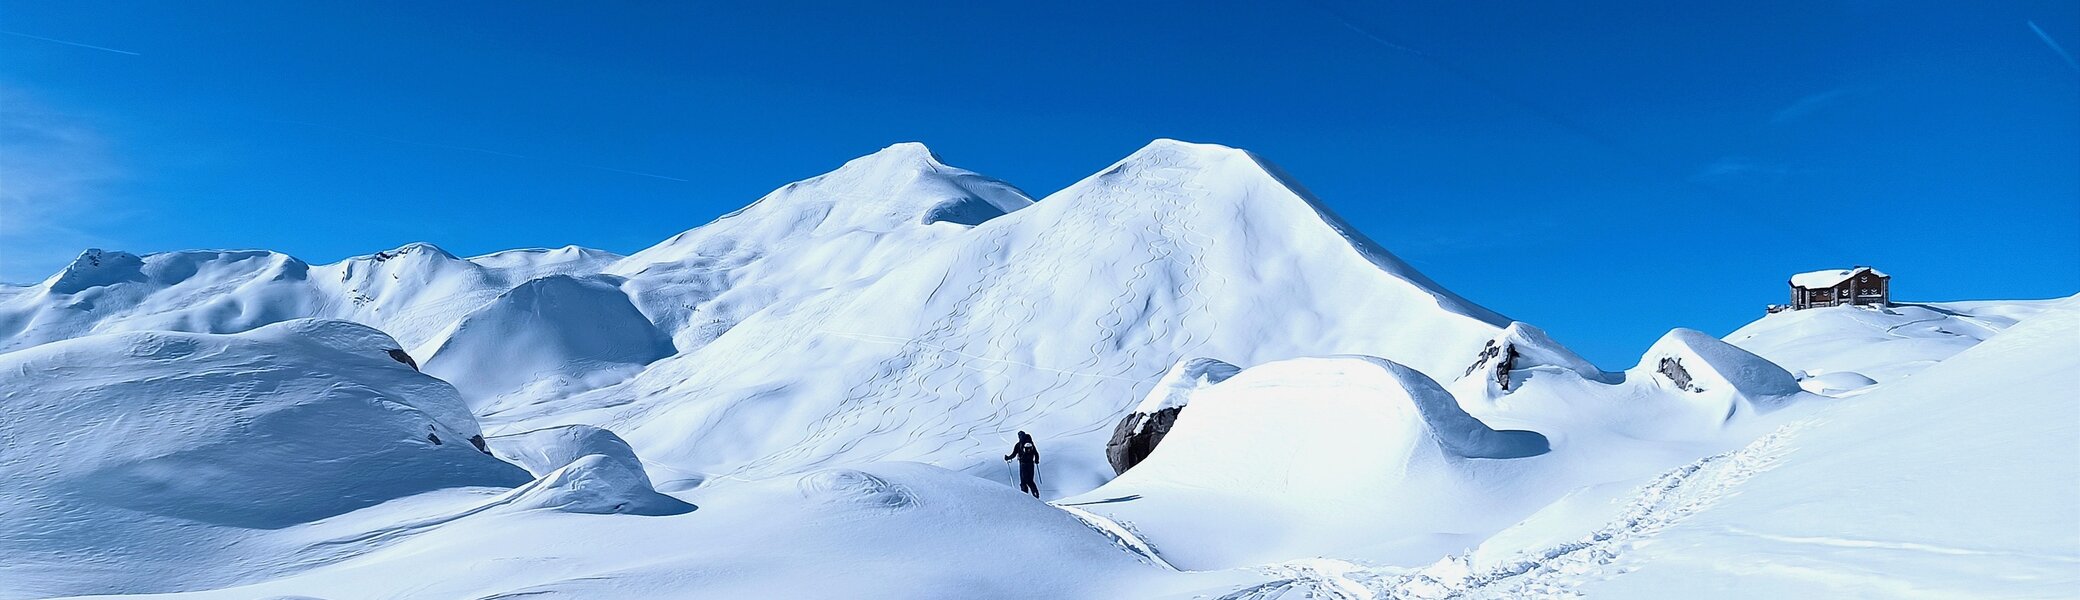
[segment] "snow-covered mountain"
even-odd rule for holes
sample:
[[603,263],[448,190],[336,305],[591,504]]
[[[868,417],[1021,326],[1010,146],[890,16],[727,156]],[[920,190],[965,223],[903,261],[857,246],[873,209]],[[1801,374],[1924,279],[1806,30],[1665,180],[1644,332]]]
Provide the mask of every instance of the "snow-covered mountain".
[[258,250],[169,252],[139,256],[119,251],[87,250],[57,274],[36,285],[0,297],[0,353],[90,334],[126,331],[171,331],[235,333],[294,318],[324,317],[361,322],[387,332],[409,347],[418,345],[477,306],[526,281],[553,274],[597,272],[618,257],[601,251],[570,247],[554,250],[514,250],[464,260],[429,244],[418,243],[317,267],[283,254]]
[[[2080,586],[2079,489],[2036,483],[2000,465],[2080,454],[2056,381],[2074,372],[2076,300],[1922,304],[1794,311],[1768,316],[1725,338],[1674,329],[1623,372],[1601,371],[1541,331],[1453,295],[1351,228],[1281,170],[1241,149],[1161,140],[1036,203],[1009,184],[946,165],[919,144],[899,144],[773,192],[744,209],[627,257],[578,248],[508,251],[463,260],[424,243],[319,266],[267,251],[90,252],[39,285],[0,289],[0,577],[0,598],[161,593],[210,598],[639,597],[1064,598],[1526,597],[1594,590],[1627,598],[1701,581],[1730,596],[1749,580],[1713,565],[1753,565],[1776,595],[1899,595],[1918,589],[2026,596]],[[1042,503],[1017,492],[1002,456],[1021,429],[1042,439]],[[1991,557],[2021,557],[2013,580],[1970,587],[1999,568]],[[1828,495],[1885,496],[1868,512]],[[1900,577],[1815,577],[1814,568]],[[1909,527],[1925,514],[1968,525]],[[2071,481],[2071,459],[2043,471]],[[1841,555],[1813,563],[1808,547]]]
[[979,474],[991,473],[1018,429],[1044,436],[1061,458],[1046,469],[1056,494],[1087,490],[1113,475],[1102,450],[1116,423],[1180,357],[1209,356],[1244,364],[1314,354],[1362,354],[1389,358],[1438,375],[1458,370],[1508,321],[1443,290],[1340,222],[1307,193],[1254,155],[1225,147],[1160,141],[1032,206],[983,223],[967,233],[907,253],[906,262],[877,278],[852,280],[819,294],[757,313],[704,345],[655,364],[627,382],[557,402],[551,414],[493,414],[494,424],[596,423],[622,433],[657,465],[696,476],[763,477],[835,464],[914,459]]

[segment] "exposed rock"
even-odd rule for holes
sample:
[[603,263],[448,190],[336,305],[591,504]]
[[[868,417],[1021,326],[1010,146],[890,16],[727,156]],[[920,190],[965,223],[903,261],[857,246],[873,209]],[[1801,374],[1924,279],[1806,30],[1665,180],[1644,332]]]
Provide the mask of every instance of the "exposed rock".
[[416,371],[419,367],[415,360],[405,350],[392,348],[385,350],[391,358],[411,367]]
[[1666,377],[1679,389],[1687,391],[1702,391],[1701,389],[1693,385],[1691,376],[1681,363],[1680,358],[1670,357],[1664,357],[1660,360],[1657,371]]
[[1182,361],[1173,366],[1135,410],[1121,420],[1106,448],[1107,458],[1115,473],[1122,473],[1147,457],[1172,427],[1192,392],[1225,380],[1239,372],[1240,367],[1215,359],[1202,357]]
[[1172,427],[1183,406],[1171,406],[1151,414],[1135,413],[1129,415],[1120,422],[1107,446],[1107,457],[1116,473],[1122,473],[1147,457]]

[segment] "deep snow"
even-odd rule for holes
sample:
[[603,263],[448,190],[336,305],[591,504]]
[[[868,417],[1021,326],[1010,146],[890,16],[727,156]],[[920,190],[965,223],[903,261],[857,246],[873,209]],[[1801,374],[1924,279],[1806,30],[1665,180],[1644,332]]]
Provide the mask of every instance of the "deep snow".
[[[2080,541],[2074,411],[2059,391],[2075,369],[2078,300],[1906,304],[1777,312],[1721,339],[1674,329],[1624,372],[1602,372],[1545,334],[1449,293],[1349,227],[1276,167],[1240,149],[1162,140],[1037,203],[1008,184],[943,164],[920,144],[893,145],[626,258],[588,249],[517,250],[463,259],[422,243],[317,267],[268,251],[90,252],[37,286],[0,288],[0,599],[160,592],[214,598],[636,597],[1115,598],[1666,596],[1671,590],[1723,596],[2052,596],[2074,588]],[[1104,444],[1128,414],[1182,411],[1147,460],[1115,479]],[[1040,437],[1045,504],[1018,493],[1002,455],[1019,429]]]

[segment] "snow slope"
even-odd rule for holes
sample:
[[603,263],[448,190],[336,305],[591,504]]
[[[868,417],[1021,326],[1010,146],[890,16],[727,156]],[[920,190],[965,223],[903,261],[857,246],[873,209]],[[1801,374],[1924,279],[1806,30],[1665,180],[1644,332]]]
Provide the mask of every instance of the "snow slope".
[[1683,589],[1689,597],[2038,598],[2067,597],[2080,592],[2080,459],[2080,407],[2070,393],[2073,373],[2080,372],[2080,303],[2069,300],[2033,306],[2041,313],[1910,378],[1847,401],[1786,436],[1779,459],[1697,514],[1666,529],[1622,560],[1631,572],[1582,588],[1591,598],[1663,597],[1669,589]]
[[574,248],[508,251],[467,260],[457,258],[432,245],[419,243],[316,267],[284,254],[254,250],[230,251],[197,250],[143,255],[89,249],[53,277],[10,296],[0,296],[0,353],[96,333],[150,330],[233,333],[291,319],[321,317],[361,322],[386,332],[410,347],[417,346],[466,313],[523,281],[552,274],[597,272],[617,256],[599,251]]
[[875,600],[998,598],[1138,598],[1199,578],[1173,573],[1125,550],[1074,517],[1000,485],[925,465],[896,463],[824,470],[762,481],[704,487],[689,496],[701,509],[667,516],[607,515],[469,508],[483,500],[445,498],[440,508],[388,506],[351,515],[369,522],[394,521],[406,509],[469,513],[362,548],[352,557],[317,565],[297,574],[241,587],[162,597],[175,598],[238,598],[321,597],[336,600],[371,598],[843,598]]
[[644,317],[621,290],[619,278],[601,275],[589,276],[551,275],[520,284],[463,317],[414,354],[422,357],[425,371],[453,384],[480,414],[495,411],[497,398],[520,391],[524,397],[556,396],[555,388],[589,389],[625,378],[649,363],[674,352],[669,337]]
[[137,332],[91,336],[0,355],[0,482],[0,581],[0,597],[34,597],[92,591],[141,591],[223,583],[264,570],[253,559],[290,550],[267,542],[265,532],[318,520],[423,492],[478,486],[511,486],[527,481],[528,475],[471,447],[479,427],[449,385],[417,372],[386,354],[398,343],[365,326],[337,321],[293,320],[235,335]]
[[[1747,443],[1768,424],[1788,418],[1778,410],[1807,398],[1787,371],[1699,332],[1675,329],[1646,352],[1639,366],[1624,373],[1601,373],[1530,327],[1517,322],[1498,335],[1493,344],[1513,359],[1507,390],[1498,383],[1495,360],[1482,360],[1446,389],[1422,373],[1378,358],[1357,356],[1294,359],[1256,365],[1225,381],[1193,390],[1170,433],[1143,462],[1102,487],[1062,502],[1129,526],[1170,563],[1189,569],[1231,568],[1315,556],[1332,556],[1378,564],[1419,565],[1471,547],[1579,488],[1629,481]],[[1681,378],[1668,375],[1668,360],[1684,365]]]
[[915,259],[916,254],[965,234],[970,227],[1031,205],[1032,200],[1012,185],[942,163],[921,143],[899,143],[847,163],[830,173],[784,186],[744,208],[637,253],[614,265],[608,272],[628,277],[632,296],[645,315],[673,334],[678,347],[691,350],[715,339],[755,312],[805,299],[820,292],[874,278]]
[[[2057,300],[1918,303],[1900,303],[1883,309],[1845,306],[1789,311],[1770,314],[1725,336],[1725,340],[1808,377],[1830,377],[1840,392],[1852,391],[1860,378],[1882,383],[1909,375],[1971,347],[2019,321],[2026,320]],[[1813,387],[1827,387],[1824,380]]]
[[[1591,591],[1629,598],[1704,585],[1704,594],[1778,596],[2048,596],[2073,587],[2080,535],[2072,407],[2057,395],[2074,368],[2075,301],[1920,304],[1775,313],[1721,340],[1691,330],[1671,330],[1625,372],[1602,372],[1541,332],[1456,297],[1349,228],[1275,166],[1239,149],[1161,140],[1036,204],[1010,185],[945,165],[919,144],[899,144],[771,193],[752,205],[626,258],[588,249],[518,250],[462,259],[423,243],[316,267],[271,251],[89,252],[45,282],[0,293],[0,598],[155,592],[204,598],[711,597],[1519,597]],[[1176,410],[1177,419],[1144,462],[1114,479],[1105,446],[1125,416]],[[1021,429],[1042,439],[1044,504],[1017,493],[1001,456]]]
[[1101,451],[1115,424],[1177,359],[1205,355],[1248,364],[1298,355],[1356,353],[1387,357],[1436,374],[1456,370],[1508,321],[1446,292],[1341,223],[1294,183],[1252,154],[1229,148],[1163,140],[1038,203],[912,253],[904,264],[877,278],[851,281],[805,300],[759,311],[703,346],[656,363],[628,382],[561,401],[553,412],[495,415],[498,428],[597,423],[621,433],[653,464],[718,477],[755,478],[851,462],[917,460],[978,474],[995,474],[1013,432],[1023,429],[1047,439],[1056,459],[1042,467],[1048,493],[1079,492],[1101,483],[1113,474]]

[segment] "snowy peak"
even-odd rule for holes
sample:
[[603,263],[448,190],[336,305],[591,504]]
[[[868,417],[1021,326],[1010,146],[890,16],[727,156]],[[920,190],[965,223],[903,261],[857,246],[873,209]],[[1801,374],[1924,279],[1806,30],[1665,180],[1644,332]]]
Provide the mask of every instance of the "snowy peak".
[[867,155],[848,161],[844,168],[882,168],[890,166],[912,166],[925,169],[945,166],[933,152],[922,142],[899,142]]
[[1033,204],[1031,198],[1010,184],[941,163],[924,145],[912,142],[897,144],[848,162],[833,171],[781,187],[747,206],[629,257],[617,272],[634,273],[652,264],[682,262],[728,263],[809,238],[828,238],[856,233],[878,235],[943,222],[971,226]]
[[109,285],[126,281],[141,281],[145,279],[142,271],[144,264],[141,258],[134,254],[91,248],[83,252],[57,274],[47,281],[47,289],[53,294],[72,294],[94,287]]
[[[1500,329],[1511,320],[1450,292],[1353,228],[1280,167],[1250,152],[1221,145],[1158,139],[1100,172],[1047,197],[1034,212],[1072,217],[1053,227],[1097,227],[1116,229],[1152,220],[1166,231],[1210,235],[1205,244],[1235,244],[1237,250],[1252,255],[1267,255],[1273,250],[1312,256],[1311,260],[1354,258],[1427,296],[1427,303]],[[1096,214],[1103,220],[1096,223],[1073,223],[1074,216]],[[1347,265],[1317,267],[1325,271],[1340,271]],[[1349,264],[1352,269],[1364,269],[1365,265]]]

